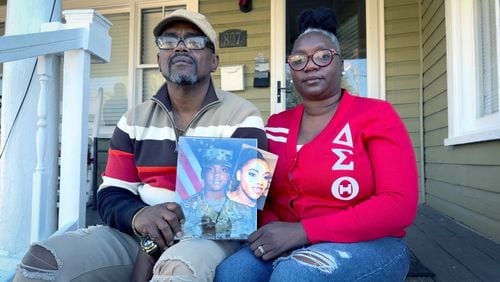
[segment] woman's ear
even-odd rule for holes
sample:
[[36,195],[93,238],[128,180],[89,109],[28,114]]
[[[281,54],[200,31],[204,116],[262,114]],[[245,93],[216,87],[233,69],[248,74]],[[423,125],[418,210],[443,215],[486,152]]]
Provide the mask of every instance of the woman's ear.
[[236,175],[236,179],[237,181],[241,181],[241,170],[237,170]]

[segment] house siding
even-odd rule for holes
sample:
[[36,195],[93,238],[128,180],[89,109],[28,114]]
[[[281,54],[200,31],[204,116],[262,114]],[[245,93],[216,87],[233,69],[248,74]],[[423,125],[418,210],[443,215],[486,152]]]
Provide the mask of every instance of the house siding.
[[0,5],[0,22],[5,23],[6,15],[6,5]]
[[253,102],[261,111],[265,121],[270,114],[270,87],[258,88],[253,86],[255,59],[260,52],[268,61],[270,57],[270,44],[271,40],[270,28],[271,24],[270,5],[270,1],[262,0],[256,0],[252,1],[253,8],[251,12],[247,13],[240,12],[237,1],[217,0],[201,0],[199,3],[199,11],[207,17],[219,36],[221,32],[231,29],[239,29],[247,31],[247,47],[219,48],[218,51],[220,58],[219,68],[212,75],[215,84],[220,88],[221,82],[221,76],[220,67],[240,64],[244,64],[244,79],[245,91],[235,91],[234,93],[239,95]]
[[[422,175],[421,167],[421,141],[422,139],[420,106],[421,94],[421,56],[419,2],[418,0],[386,0],[384,3],[385,24],[386,88],[386,100],[392,103],[404,122],[411,137],[419,169],[419,174]],[[419,184],[419,202],[425,201],[423,183]]]
[[426,193],[425,200],[428,205],[464,224],[495,240],[500,242],[500,167],[500,141],[493,141],[453,146],[444,146],[443,141],[448,135],[447,89],[446,66],[446,46],[445,5],[444,0],[423,0],[422,6],[423,86],[423,108],[425,151],[425,181]]
[[95,9],[104,8],[108,9],[110,8],[127,7],[127,8],[132,5],[134,1],[126,0],[108,0],[104,1],[98,0],[88,0],[83,3],[83,1],[79,0],[61,0],[63,10],[68,9],[75,9],[90,8]]

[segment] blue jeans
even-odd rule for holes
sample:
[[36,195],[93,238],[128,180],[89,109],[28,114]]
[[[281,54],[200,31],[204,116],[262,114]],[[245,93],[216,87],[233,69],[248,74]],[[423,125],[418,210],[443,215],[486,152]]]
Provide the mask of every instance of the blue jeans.
[[403,238],[386,237],[378,240],[355,243],[321,243],[294,250],[290,255],[278,258],[273,261],[264,261],[256,257],[247,245],[225,260],[217,267],[215,281],[281,281],[404,281],[409,270],[410,260],[409,252]]

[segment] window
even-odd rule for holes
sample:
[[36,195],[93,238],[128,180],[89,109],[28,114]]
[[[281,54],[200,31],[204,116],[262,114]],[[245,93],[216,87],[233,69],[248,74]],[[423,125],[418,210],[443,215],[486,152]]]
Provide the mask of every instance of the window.
[[500,139],[500,118],[498,92],[500,80],[498,68],[500,48],[500,34],[499,25],[500,21],[499,0],[446,0],[446,29],[448,92],[448,108],[449,128],[448,137],[444,142],[445,146]]
[[478,52],[478,60],[477,64],[478,68],[479,85],[482,90],[479,95],[478,116],[481,117],[491,115],[498,112],[498,81],[498,69],[496,59],[498,51],[497,44],[497,29],[498,23],[496,18],[498,5],[498,1],[478,0],[475,9],[475,19],[477,19],[477,35],[476,44]]
[[179,8],[185,8],[185,4],[180,6],[170,6],[146,8],[141,9],[140,14],[141,19],[140,24],[140,50],[138,67],[139,71],[139,77],[143,77],[140,82],[142,85],[142,94],[139,102],[145,101],[152,97],[165,81],[162,75],[158,70],[157,57],[158,50],[154,42],[154,37],[152,32],[157,23],[168,13]]
[[128,83],[128,69],[129,47],[129,19],[130,17],[128,13],[123,13],[119,14],[109,14],[104,16],[113,23],[109,33],[112,39],[111,56],[110,62],[105,64],[93,64],[91,68],[90,81],[90,92],[96,94],[99,88],[103,87],[103,98],[100,134],[103,137],[110,137],[113,129],[122,115],[127,110],[128,104],[127,93],[129,88]]
[[90,89],[91,93],[96,93],[99,88],[103,88],[103,99],[102,118],[99,137],[111,137],[114,128],[122,115],[130,108],[150,98],[166,80],[159,74],[156,59],[157,50],[152,33],[154,26],[169,12],[178,8],[185,8],[196,11],[198,10],[198,1],[192,0],[155,0],[141,1],[135,0],[130,2],[132,9],[109,8],[104,10],[109,11],[104,15],[113,24],[109,32],[112,38],[111,61],[106,64],[93,64],[91,68],[91,76]]

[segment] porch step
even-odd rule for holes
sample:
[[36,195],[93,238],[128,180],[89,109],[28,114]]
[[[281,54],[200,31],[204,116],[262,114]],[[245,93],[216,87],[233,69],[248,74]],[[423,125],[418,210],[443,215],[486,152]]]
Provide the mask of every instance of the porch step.
[[21,258],[15,257],[0,256],[0,282],[5,282],[12,281],[15,274],[15,270],[18,263],[20,262]]
[[[2,255],[0,255],[0,282],[11,282],[14,277],[16,268],[20,261],[21,261],[22,257],[13,257]],[[97,211],[92,209],[92,207],[87,207],[87,226],[91,225],[102,224],[102,220],[99,217]]]

